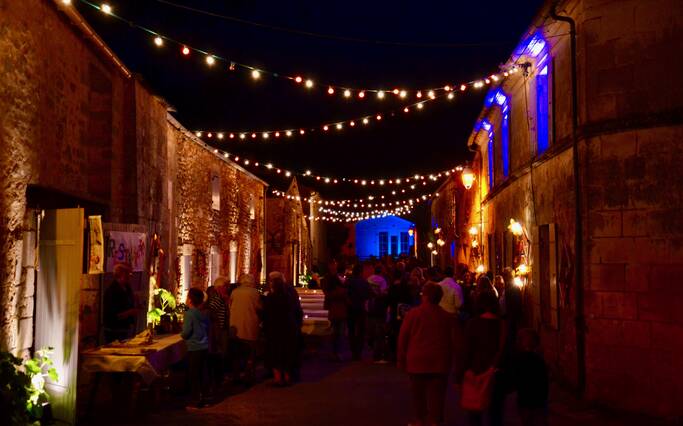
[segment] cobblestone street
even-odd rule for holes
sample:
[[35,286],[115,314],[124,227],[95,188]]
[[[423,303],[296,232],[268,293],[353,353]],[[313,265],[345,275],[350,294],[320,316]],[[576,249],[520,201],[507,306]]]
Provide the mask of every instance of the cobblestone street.
[[[305,361],[301,382],[289,388],[274,388],[267,380],[250,388],[231,388],[218,403],[199,411],[186,411],[182,398],[168,401],[161,407],[141,417],[112,420],[111,424],[172,425],[338,425],[406,425],[410,421],[411,409],[409,385],[406,375],[391,365],[375,365],[368,361],[349,363],[339,363],[325,360],[322,355]],[[584,425],[616,426],[621,425],[655,425],[660,424],[651,419],[587,408],[556,388],[551,394],[550,425],[557,426]],[[464,415],[458,408],[457,396],[451,389],[448,396],[445,425],[466,425]],[[507,403],[506,425],[520,425],[514,405],[514,397],[509,397]],[[102,419],[98,418],[97,424],[102,424]]]

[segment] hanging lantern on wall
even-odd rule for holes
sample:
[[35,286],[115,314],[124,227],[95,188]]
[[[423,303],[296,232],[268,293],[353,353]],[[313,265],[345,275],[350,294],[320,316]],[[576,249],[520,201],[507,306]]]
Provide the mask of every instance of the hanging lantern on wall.
[[475,174],[474,173],[470,167],[465,167],[462,171],[461,176],[462,182],[465,188],[469,190],[472,186],[474,182],[475,178]]

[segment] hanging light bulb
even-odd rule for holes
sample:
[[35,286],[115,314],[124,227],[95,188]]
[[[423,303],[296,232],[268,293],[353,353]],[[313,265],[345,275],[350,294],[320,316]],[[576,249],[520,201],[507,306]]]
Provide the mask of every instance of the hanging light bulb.
[[431,89],[428,93],[429,98],[434,99],[435,99],[435,92],[432,90]]
[[454,94],[452,92],[447,95],[447,99],[452,100],[454,98]]
[[307,79],[305,83],[305,86],[310,89],[311,88],[314,86],[314,82],[310,79]]
[[351,91],[347,89],[344,92],[344,97],[348,98],[351,97]]
[[468,233],[472,236],[476,236],[478,233],[478,228],[475,226],[471,226],[473,227],[469,228]]
[[335,93],[335,92],[334,88],[330,86],[331,87],[328,87],[327,93],[331,95]]
[[294,80],[295,80],[296,83],[301,83],[303,80],[301,76],[296,76]]
[[159,47],[163,46],[164,42],[162,37],[158,36],[157,35],[154,39],[154,44]]
[[287,135],[286,136],[290,137],[292,136],[292,132],[288,130],[288,132],[287,130],[285,134]]
[[103,13],[107,14],[111,14],[112,12],[112,7],[109,5],[105,3],[101,5],[100,9]]
[[403,111],[406,113],[410,112],[409,111],[409,108],[408,107],[404,107]]
[[405,98],[407,96],[407,92],[405,90],[401,90],[399,93],[399,95],[401,98]]
[[521,224],[514,219],[510,219],[510,224],[508,228],[512,233],[512,234],[516,236],[520,236],[523,235],[523,228]]
[[260,71],[258,70],[252,70],[251,75],[254,80],[256,80],[260,79],[261,75]]
[[467,167],[465,167],[462,171],[461,176],[462,182],[464,186],[466,189],[470,189],[472,186],[475,179],[475,177],[474,173],[471,168]]
[[207,55],[206,58],[206,63],[210,66],[211,66],[215,64],[215,58],[211,55]]
[[363,118],[362,122],[367,125],[369,123],[369,119],[367,118]]
[[430,253],[433,255],[438,255],[438,252],[435,250],[434,250]]
[[423,103],[421,102],[417,104],[417,108],[419,109],[423,109]]
[[385,92],[383,91],[379,91],[377,94],[377,98],[382,99],[385,97]]
[[418,91],[416,95],[418,99],[419,98],[422,98],[422,92],[420,91]]
[[437,241],[437,243],[440,247],[441,246],[445,245],[445,241],[443,239],[439,238]]
[[431,242],[428,242],[427,246],[430,250],[431,249],[434,247],[434,244]]
[[365,97],[365,93],[364,91],[360,91],[358,94],[358,97],[362,99]]
[[181,53],[186,56],[190,54],[190,50],[187,46],[183,46],[182,50],[181,48]]
[[343,124],[341,123],[337,123],[336,125],[336,129],[339,130],[341,130],[343,128]]

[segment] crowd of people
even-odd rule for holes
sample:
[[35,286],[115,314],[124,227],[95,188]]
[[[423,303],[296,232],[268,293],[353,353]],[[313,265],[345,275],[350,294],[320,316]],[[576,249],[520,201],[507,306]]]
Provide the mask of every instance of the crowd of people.
[[232,381],[249,384],[255,381],[255,365],[260,341],[265,338],[263,357],[264,364],[274,379],[274,386],[286,386],[291,384],[300,367],[301,333],[303,314],[298,294],[280,272],[271,272],[268,277],[268,286],[263,292],[259,291],[254,277],[250,274],[241,274],[236,285],[229,284],[226,278],[220,277],[205,292],[198,288],[191,288],[188,293],[187,302],[188,309],[184,315],[181,336],[187,341],[188,359],[188,372],[191,400],[188,409],[197,409],[206,406],[220,390],[224,381],[232,376]]
[[455,268],[421,268],[412,257],[395,261],[388,257],[379,261],[356,262],[348,265],[334,261],[328,265],[327,273],[311,282],[312,287],[320,286],[325,294],[325,303],[332,329],[332,350],[336,359],[341,360],[342,341],[347,335],[352,360],[359,360],[367,342],[374,362],[380,364],[395,363],[410,376],[416,425],[435,425],[443,422],[446,391],[451,375],[470,425],[503,425],[503,404],[507,394],[516,391],[519,411],[523,425],[545,425],[548,393],[547,369],[539,350],[539,336],[534,330],[520,328],[523,323],[523,309],[521,289],[514,285],[512,269],[505,269],[500,276],[472,273],[464,264]]
[[[521,290],[514,285],[513,272],[507,268],[500,276],[472,273],[465,265],[441,270],[437,267],[423,268],[411,257],[398,260],[387,258],[377,261],[339,263],[332,260],[324,274],[314,274],[308,287],[322,289],[331,330],[331,351],[335,361],[345,361],[347,341],[352,362],[361,360],[367,348],[375,364],[394,363],[409,375],[413,397],[414,425],[436,425],[443,422],[446,392],[451,381],[460,395],[461,404],[471,425],[503,425],[503,402],[509,393],[516,391],[519,411],[523,425],[547,425],[548,376],[545,364],[539,350],[539,336],[534,330],[523,328],[523,307]],[[192,407],[202,407],[217,392],[227,374],[237,381],[254,382],[257,349],[262,346],[262,359],[276,386],[286,386],[295,381],[300,367],[303,338],[301,331],[304,316],[297,290],[278,272],[271,272],[265,292],[257,290],[254,277],[248,274],[240,276],[237,285],[231,285],[223,278],[218,278],[206,293],[196,287],[189,290],[182,336],[187,341]]]

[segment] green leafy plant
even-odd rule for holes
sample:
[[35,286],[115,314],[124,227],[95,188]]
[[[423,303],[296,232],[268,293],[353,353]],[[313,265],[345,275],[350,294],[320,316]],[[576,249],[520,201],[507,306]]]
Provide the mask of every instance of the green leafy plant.
[[174,295],[166,289],[158,288],[154,290],[155,307],[148,311],[147,316],[147,322],[155,326],[159,324],[163,316],[167,315],[171,316],[175,314],[176,308],[176,300]]
[[48,402],[48,395],[45,389],[45,378],[49,377],[52,381],[58,381],[58,375],[50,356],[53,352],[53,348],[44,348],[36,352],[35,357],[23,361],[8,352],[0,352],[0,394],[0,410],[11,425],[27,425],[42,417],[44,403]]

